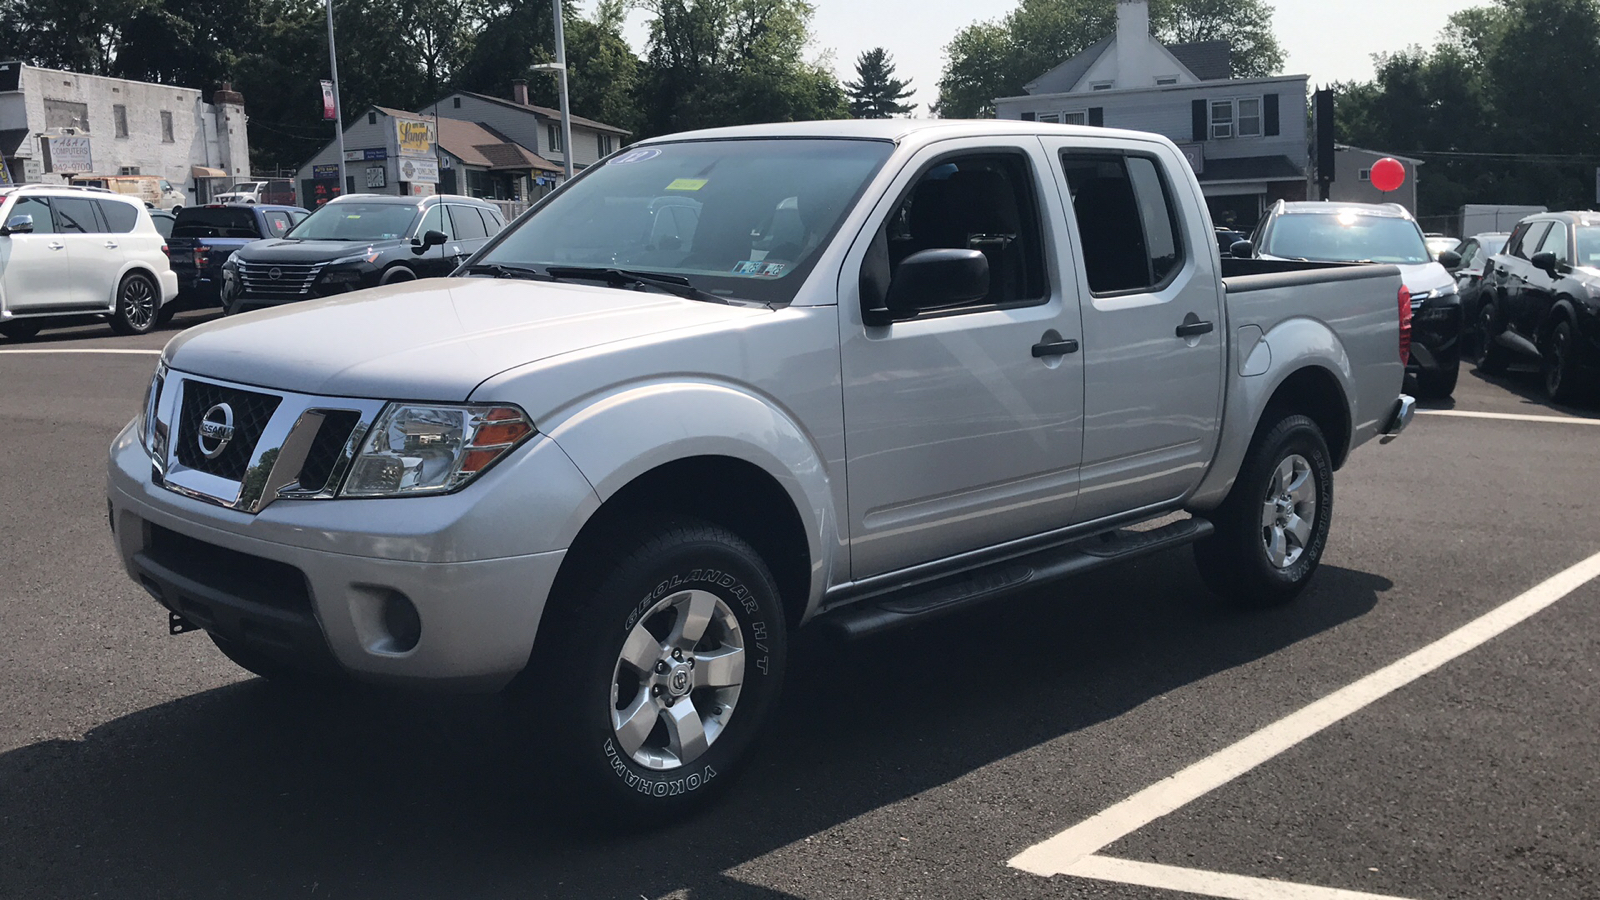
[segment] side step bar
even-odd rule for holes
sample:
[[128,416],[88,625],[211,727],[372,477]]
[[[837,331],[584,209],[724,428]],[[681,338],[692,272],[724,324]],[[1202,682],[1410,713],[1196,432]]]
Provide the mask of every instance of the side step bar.
[[847,639],[855,639],[948,615],[1015,592],[1157,552],[1190,544],[1214,533],[1214,525],[1203,518],[1190,518],[1147,531],[1115,530],[941,580],[873,598],[822,617],[817,624],[831,628]]

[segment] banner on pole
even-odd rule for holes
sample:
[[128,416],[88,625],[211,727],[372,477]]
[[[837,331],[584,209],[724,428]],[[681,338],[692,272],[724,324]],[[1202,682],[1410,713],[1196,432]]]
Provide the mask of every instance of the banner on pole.
[[333,121],[337,116],[334,96],[333,83],[328,80],[322,80],[321,83],[324,107],[323,118],[326,121]]

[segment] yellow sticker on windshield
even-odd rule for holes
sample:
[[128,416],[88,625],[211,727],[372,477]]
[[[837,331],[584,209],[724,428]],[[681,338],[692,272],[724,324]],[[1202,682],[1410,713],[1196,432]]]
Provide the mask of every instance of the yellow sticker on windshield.
[[701,189],[708,183],[708,179],[679,178],[673,181],[666,188],[666,190],[673,191],[697,191]]

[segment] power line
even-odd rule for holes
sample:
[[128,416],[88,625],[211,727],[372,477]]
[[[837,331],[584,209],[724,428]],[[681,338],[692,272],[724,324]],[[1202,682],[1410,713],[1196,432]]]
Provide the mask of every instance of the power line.
[[1410,151],[1403,155],[1422,157],[1458,158],[1469,159],[1489,159],[1507,161],[1557,162],[1592,163],[1600,164],[1600,155],[1507,153],[1448,151]]

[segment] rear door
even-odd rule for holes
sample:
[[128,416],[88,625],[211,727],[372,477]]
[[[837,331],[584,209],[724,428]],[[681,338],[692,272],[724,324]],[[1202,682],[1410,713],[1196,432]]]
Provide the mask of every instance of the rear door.
[[[926,148],[911,161],[870,216],[843,266],[839,294],[851,575],[864,578],[1063,527],[1072,522],[1081,439],[1082,378],[1078,305],[1070,259],[1063,256],[1046,222],[1062,216],[1052,177],[1035,139],[948,141]],[[899,262],[914,252],[937,248],[980,249],[990,261],[990,294],[969,306],[881,324],[868,324],[862,305],[878,306]]]
[[490,233],[481,210],[475,207],[458,204],[449,204],[449,212],[453,226],[453,235],[455,239],[446,248],[450,251],[447,255],[451,271],[480,249],[487,243]]
[[0,237],[0,293],[6,310],[18,313],[38,313],[71,306],[71,257],[66,244],[56,236],[51,206],[52,198],[23,196],[16,199],[4,213],[4,221],[8,223],[22,216],[32,217],[34,231]]
[[1061,189],[1071,211],[1068,221],[1080,258],[1085,367],[1083,462],[1078,517],[1087,520],[1178,500],[1199,483],[1215,451],[1219,430],[1226,350],[1219,275],[1208,222],[1187,178],[1172,177],[1183,164],[1162,145],[1150,144],[1147,149],[1128,149],[1126,142],[1047,137]]
[[87,197],[52,197],[52,207],[58,239],[66,246],[72,261],[71,293],[75,306],[112,308],[115,290],[125,259],[125,254],[121,247],[121,236],[109,234],[92,199]]

